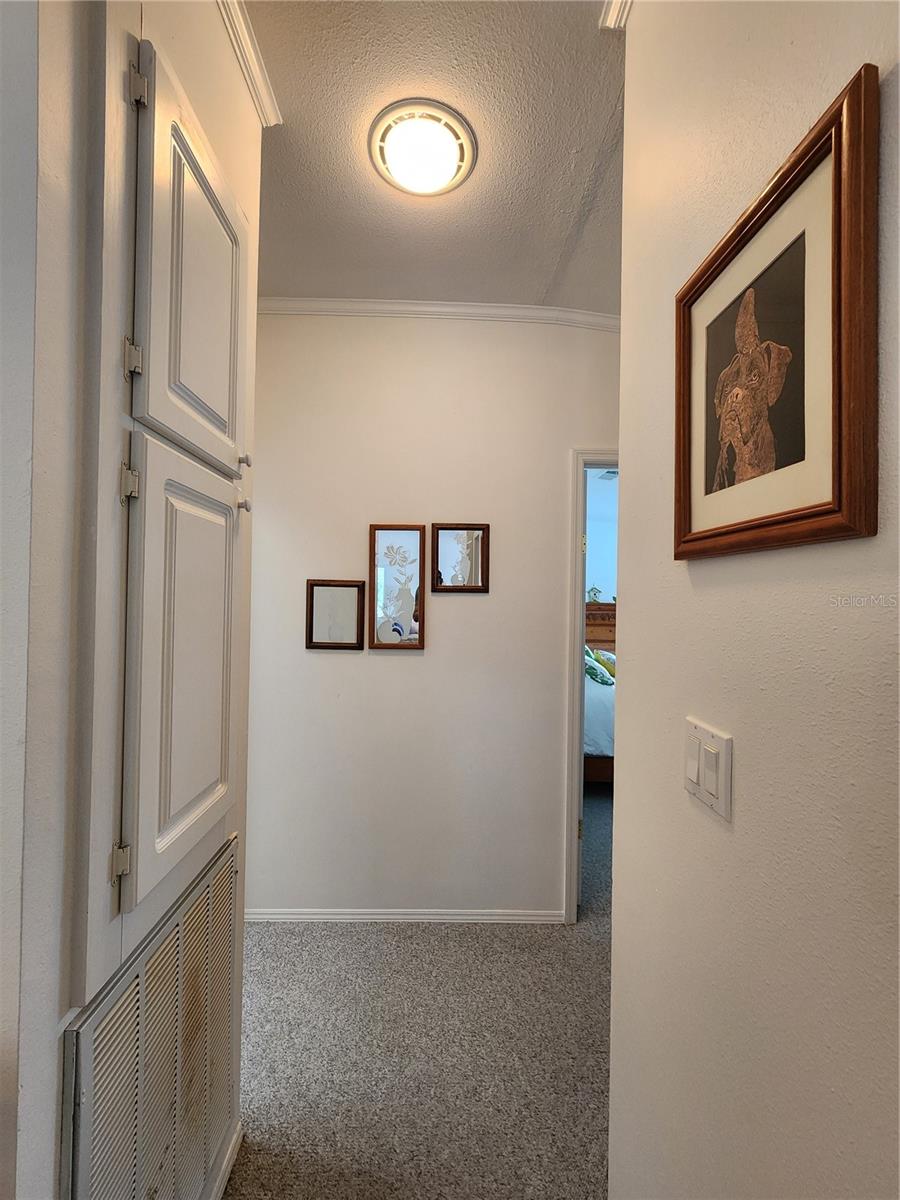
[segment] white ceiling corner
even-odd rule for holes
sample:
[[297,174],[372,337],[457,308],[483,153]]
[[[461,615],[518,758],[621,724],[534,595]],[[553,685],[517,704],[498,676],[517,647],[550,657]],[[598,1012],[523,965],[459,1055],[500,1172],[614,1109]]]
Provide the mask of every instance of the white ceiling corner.
[[[360,0],[253,0],[247,7],[285,118],[282,126],[264,131],[259,290],[262,297],[315,298],[314,303],[360,296],[397,304],[507,306],[616,315],[619,311],[624,38],[605,36],[598,27],[601,0],[453,0],[401,0],[373,4]],[[367,137],[372,118],[390,103],[407,96],[431,97],[459,111],[473,126],[480,148],[471,177],[457,190],[437,197],[410,197],[379,178],[369,161]]]
[[218,7],[255,106],[264,128],[282,124],[282,116],[243,0],[217,0]]

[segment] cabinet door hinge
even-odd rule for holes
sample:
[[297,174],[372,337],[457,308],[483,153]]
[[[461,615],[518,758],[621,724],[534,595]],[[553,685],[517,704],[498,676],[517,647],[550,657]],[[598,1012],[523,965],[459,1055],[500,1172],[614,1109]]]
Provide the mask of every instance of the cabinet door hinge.
[[130,103],[133,108],[148,106],[148,78],[140,72],[135,64],[131,62],[129,74]]
[[139,484],[140,476],[138,471],[131,468],[127,463],[123,462],[121,466],[120,485],[120,495],[121,503],[124,505],[129,498],[134,498],[139,496]]
[[142,374],[143,364],[143,348],[135,344],[131,338],[125,335],[123,342],[123,363],[125,378],[129,379],[134,374]]
[[579,840],[583,840],[583,818],[579,818],[578,823],[578,827],[577,836]]
[[582,553],[586,555],[587,542],[586,534],[582,534]]
[[121,877],[130,873],[131,869],[131,846],[117,844],[113,846],[111,857],[111,884],[115,885]]

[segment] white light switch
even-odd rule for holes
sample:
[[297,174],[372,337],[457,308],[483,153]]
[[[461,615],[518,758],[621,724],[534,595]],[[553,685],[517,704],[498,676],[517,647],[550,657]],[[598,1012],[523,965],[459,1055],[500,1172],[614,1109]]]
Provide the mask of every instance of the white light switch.
[[703,803],[714,810],[727,821],[731,820],[732,797],[732,753],[733,741],[732,736],[700,723],[692,717],[688,717],[685,742],[685,789]]
[[700,764],[700,742],[698,738],[689,735],[687,739],[686,748],[686,775],[688,780],[695,784],[699,784]]
[[714,798],[718,796],[718,780],[719,758],[718,751],[708,745],[703,745],[703,786],[705,791]]

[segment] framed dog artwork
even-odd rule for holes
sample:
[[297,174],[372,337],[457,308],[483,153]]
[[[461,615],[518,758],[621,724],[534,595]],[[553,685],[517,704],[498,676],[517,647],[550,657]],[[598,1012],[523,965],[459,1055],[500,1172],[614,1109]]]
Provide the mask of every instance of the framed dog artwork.
[[676,301],[675,558],[685,559],[876,534],[877,525],[877,221],[879,84],[877,67],[866,64],[837,98],[765,188],[679,292]]

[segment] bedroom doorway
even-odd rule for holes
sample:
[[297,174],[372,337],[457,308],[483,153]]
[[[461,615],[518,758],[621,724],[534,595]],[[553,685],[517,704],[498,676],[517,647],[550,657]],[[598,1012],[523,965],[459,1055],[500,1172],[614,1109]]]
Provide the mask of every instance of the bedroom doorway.
[[614,740],[616,677],[616,585],[619,471],[616,451],[578,451],[573,454],[573,530],[569,729],[569,762],[567,796],[565,920],[571,924],[587,913],[595,897],[605,893],[609,868],[614,776]]

